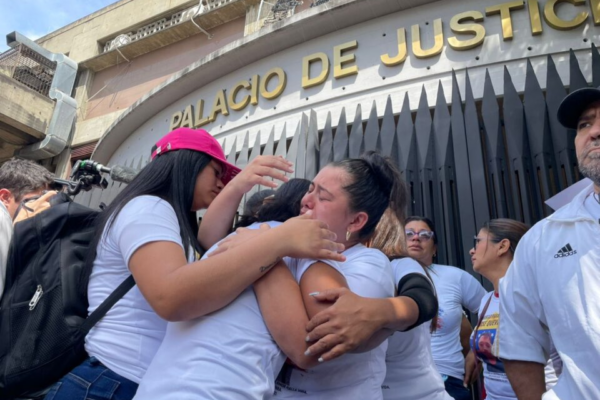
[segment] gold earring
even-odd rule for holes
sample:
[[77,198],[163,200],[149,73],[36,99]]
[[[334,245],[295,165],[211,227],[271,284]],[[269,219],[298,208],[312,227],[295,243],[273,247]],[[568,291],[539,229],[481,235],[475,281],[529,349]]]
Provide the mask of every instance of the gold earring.
[[351,236],[351,232],[349,231],[347,231],[346,236],[346,241],[349,241]]

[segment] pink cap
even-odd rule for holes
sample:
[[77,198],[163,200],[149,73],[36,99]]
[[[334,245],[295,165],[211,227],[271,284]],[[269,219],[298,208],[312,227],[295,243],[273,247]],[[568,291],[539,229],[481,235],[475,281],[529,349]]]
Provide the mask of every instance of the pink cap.
[[171,151],[182,149],[194,150],[205,153],[220,163],[224,167],[222,181],[225,185],[242,170],[237,167],[227,162],[224,152],[217,140],[205,130],[199,129],[197,130],[183,127],[174,130],[163,137],[156,144],[156,148],[152,154],[152,160],[159,155]]

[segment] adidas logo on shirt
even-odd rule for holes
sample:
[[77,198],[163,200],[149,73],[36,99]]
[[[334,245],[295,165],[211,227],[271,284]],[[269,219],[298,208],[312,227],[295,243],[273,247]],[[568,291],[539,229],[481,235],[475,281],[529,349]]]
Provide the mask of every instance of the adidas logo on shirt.
[[577,251],[572,249],[571,244],[567,244],[559,250],[554,256],[554,258],[559,258],[571,256],[577,254]]

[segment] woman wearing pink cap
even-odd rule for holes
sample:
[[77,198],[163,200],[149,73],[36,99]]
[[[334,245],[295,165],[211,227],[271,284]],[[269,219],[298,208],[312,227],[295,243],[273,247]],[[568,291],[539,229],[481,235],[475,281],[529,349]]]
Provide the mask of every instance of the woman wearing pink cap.
[[[335,236],[324,223],[305,217],[295,218],[223,254],[196,262],[197,256],[227,234],[242,196],[256,184],[272,187],[277,186],[266,177],[286,181],[285,172],[291,172],[291,164],[279,157],[258,157],[243,171],[228,163],[218,142],[206,131],[181,128],[168,134],[157,143],[151,161],[115,199],[100,217],[98,233],[92,248],[96,249],[88,288],[89,312],[94,311],[130,274],[135,278],[136,286],[114,305],[86,337],[86,350],[90,357],[53,386],[45,399],[131,399],[164,337],[167,321],[185,321],[208,314],[227,305],[285,256],[343,260],[344,256],[337,253],[344,248],[335,242]],[[205,215],[199,233],[194,212],[208,207],[217,198]]]

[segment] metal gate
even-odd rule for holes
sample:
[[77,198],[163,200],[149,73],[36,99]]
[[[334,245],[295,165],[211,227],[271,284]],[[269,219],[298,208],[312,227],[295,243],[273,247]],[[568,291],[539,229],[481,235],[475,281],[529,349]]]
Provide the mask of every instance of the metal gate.
[[[457,78],[453,72],[451,107],[447,103],[440,82],[435,105],[429,105],[424,86],[417,110],[411,111],[407,92],[399,115],[392,114],[392,101],[389,96],[384,110],[378,110],[373,102],[368,120],[362,121],[361,103],[357,105],[353,121],[349,123],[346,110],[342,110],[337,124],[328,114],[322,130],[318,129],[316,113],[303,114],[292,137],[284,127],[277,137],[273,128],[266,143],[261,145],[258,134],[255,143],[249,144],[249,131],[245,134],[240,152],[236,143],[226,143],[231,149],[227,160],[242,168],[258,155],[281,155],[295,164],[295,176],[310,179],[328,162],[359,156],[364,150],[379,150],[383,155],[392,157],[406,181],[410,191],[411,202],[408,214],[424,215],[432,219],[439,234],[438,262],[461,267],[474,275],[468,254],[477,231],[488,220],[500,217],[512,218],[532,225],[552,212],[543,201],[580,179],[574,147],[574,131],[563,128],[557,121],[556,110],[568,91],[559,76],[551,55],[547,59],[547,74],[546,91],[542,90],[530,61],[527,61],[524,93],[518,93],[505,66],[504,71],[504,94],[502,98],[496,95],[487,70],[482,100],[475,101],[467,71],[465,78],[465,99],[461,98]],[[571,50],[569,91],[588,86],[574,54]],[[101,196],[88,196],[78,200],[96,207],[101,201],[108,203],[118,193],[120,185],[114,182]],[[600,86],[600,54],[592,43],[592,63],[593,87]],[[149,160],[132,161],[130,166],[139,168]],[[232,136],[226,140],[238,140]]]

